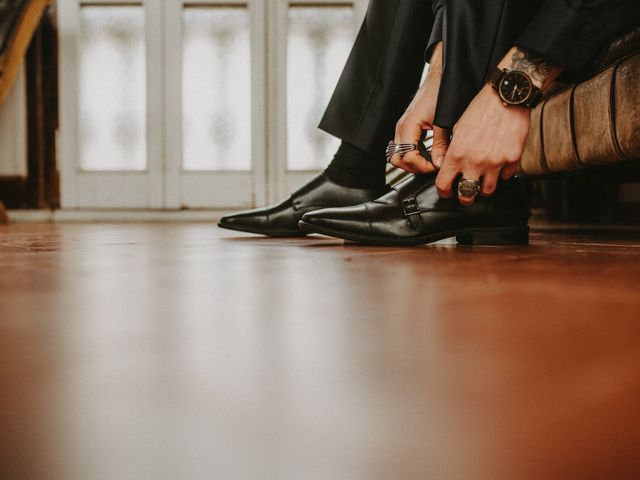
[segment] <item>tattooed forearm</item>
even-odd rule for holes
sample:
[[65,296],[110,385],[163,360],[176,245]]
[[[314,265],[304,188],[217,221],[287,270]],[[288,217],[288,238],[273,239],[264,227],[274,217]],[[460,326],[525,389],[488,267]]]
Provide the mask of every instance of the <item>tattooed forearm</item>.
[[510,69],[522,71],[528,74],[534,79],[544,84],[551,75],[553,71],[557,66],[547,61],[539,55],[517,47],[512,55]]

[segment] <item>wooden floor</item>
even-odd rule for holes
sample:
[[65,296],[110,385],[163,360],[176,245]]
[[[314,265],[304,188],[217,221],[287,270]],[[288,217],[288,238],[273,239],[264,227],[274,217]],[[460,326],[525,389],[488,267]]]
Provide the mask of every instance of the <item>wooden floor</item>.
[[21,225],[0,227],[0,478],[4,480],[192,480],[417,480],[640,479],[640,237],[619,235],[535,234],[529,247],[485,248],[442,245],[417,248],[360,247],[325,238],[275,240],[225,233],[209,225]]

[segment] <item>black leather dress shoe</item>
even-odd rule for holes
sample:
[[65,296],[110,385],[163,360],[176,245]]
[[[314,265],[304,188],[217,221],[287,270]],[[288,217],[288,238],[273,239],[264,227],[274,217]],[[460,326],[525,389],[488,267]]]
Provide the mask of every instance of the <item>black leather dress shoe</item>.
[[294,193],[286,200],[275,206],[251,210],[230,215],[222,218],[218,224],[221,228],[276,237],[303,236],[309,234],[299,229],[298,224],[303,215],[314,210],[331,207],[341,207],[361,204],[379,197],[390,190],[387,185],[379,189],[366,189],[345,187],[331,181],[326,174],[322,173]]
[[344,208],[318,210],[304,215],[299,227],[305,231],[318,233],[356,242],[383,245],[416,245],[428,243],[455,236],[459,243],[467,245],[503,245],[528,243],[528,221],[530,212],[518,178],[500,182],[496,191],[490,198],[478,196],[474,205],[469,207],[461,205],[456,198],[444,200],[439,197],[435,185],[435,175],[414,175],[395,186],[392,191],[378,199],[359,206]]

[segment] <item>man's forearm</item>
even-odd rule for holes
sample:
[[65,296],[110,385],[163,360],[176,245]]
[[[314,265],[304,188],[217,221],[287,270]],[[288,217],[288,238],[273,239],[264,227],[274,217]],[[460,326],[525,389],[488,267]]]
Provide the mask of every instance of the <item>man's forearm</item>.
[[[415,145],[421,141],[424,130],[434,130],[434,135],[436,130],[433,125],[442,72],[442,42],[438,42],[434,47],[429,63],[429,69],[426,79],[420,87],[403,115],[397,123],[394,142],[399,143],[409,143]],[[435,167],[415,150],[403,156],[397,155],[391,158],[392,165],[413,173],[431,173]],[[431,157],[435,160],[437,156],[436,139],[434,139],[434,152]],[[443,157],[443,153],[439,156]]]
[[426,79],[419,88],[413,100],[408,108],[410,110],[417,108],[421,109],[421,105],[425,103],[431,104],[432,102],[435,108],[435,97],[437,97],[440,83],[440,78],[442,74],[442,42],[439,42],[434,48],[433,52],[429,61],[428,73]]
[[435,46],[429,60],[429,73],[433,72],[438,75],[442,73],[442,63],[443,43],[439,41]]

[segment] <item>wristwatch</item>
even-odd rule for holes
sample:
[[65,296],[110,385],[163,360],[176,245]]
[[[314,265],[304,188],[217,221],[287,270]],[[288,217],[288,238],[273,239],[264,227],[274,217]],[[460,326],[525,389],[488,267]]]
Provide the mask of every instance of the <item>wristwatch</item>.
[[529,75],[520,71],[496,68],[490,77],[488,82],[497,92],[504,105],[519,106],[532,109],[542,100],[543,95],[540,89],[534,85]]

